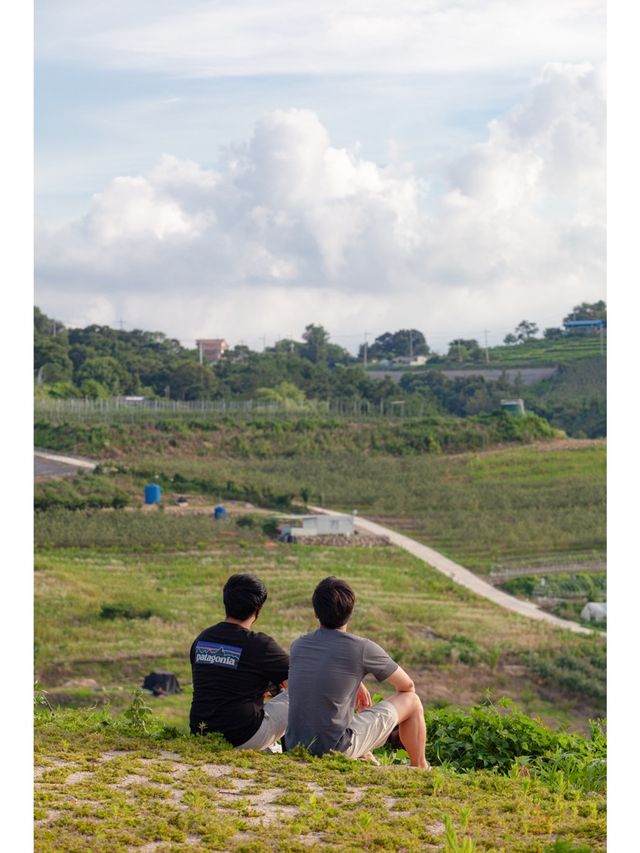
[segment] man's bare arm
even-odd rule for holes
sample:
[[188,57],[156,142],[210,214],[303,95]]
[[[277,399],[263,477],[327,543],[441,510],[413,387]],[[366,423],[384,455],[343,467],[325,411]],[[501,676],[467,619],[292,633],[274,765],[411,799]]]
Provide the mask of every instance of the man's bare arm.
[[402,667],[398,666],[398,668],[384,681],[390,684],[398,693],[415,692],[415,686],[413,681]]

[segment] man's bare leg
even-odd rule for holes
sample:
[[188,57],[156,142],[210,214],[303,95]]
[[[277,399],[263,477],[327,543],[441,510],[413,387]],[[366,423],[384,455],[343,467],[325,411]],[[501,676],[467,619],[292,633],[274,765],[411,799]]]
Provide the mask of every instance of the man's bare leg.
[[430,766],[425,757],[426,729],[423,707],[420,699],[415,692],[401,692],[388,697],[387,701],[392,702],[398,711],[399,729],[400,739],[409,756],[411,765],[428,770]]

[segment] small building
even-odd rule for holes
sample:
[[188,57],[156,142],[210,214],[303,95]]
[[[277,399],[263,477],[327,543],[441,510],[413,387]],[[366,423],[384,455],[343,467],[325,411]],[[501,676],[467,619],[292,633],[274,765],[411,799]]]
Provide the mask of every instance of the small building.
[[225,339],[200,339],[195,341],[200,355],[201,361],[205,361],[210,363],[219,361],[222,357],[229,346]]
[[587,320],[582,320],[564,321],[563,325],[567,333],[571,334],[598,333],[606,333],[606,321],[602,319],[589,319]]
[[427,357],[423,355],[417,355],[412,357],[408,356],[398,356],[393,359],[393,364],[397,365],[410,366],[420,366],[424,365],[427,361]]
[[114,397],[115,401],[120,403],[124,403],[128,405],[142,405],[147,398],[143,396],[133,395],[121,395]]
[[507,400],[500,400],[501,408],[509,414],[519,417],[525,415],[525,407],[522,399],[518,398],[519,399]]
[[288,519],[292,523],[280,525],[281,538],[290,541],[289,537],[296,539],[327,535],[332,536],[336,535],[350,537],[354,531],[354,520],[352,515],[292,515],[280,517]]

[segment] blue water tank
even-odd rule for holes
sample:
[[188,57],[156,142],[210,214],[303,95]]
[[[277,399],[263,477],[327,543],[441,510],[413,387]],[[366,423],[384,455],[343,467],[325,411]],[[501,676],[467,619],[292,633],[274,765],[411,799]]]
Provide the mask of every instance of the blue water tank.
[[145,504],[159,504],[161,500],[161,489],[159,485],[151,483],[146,485],[144,489],[144,500]]
[[215,520],[225,519],[228,517],[227,510],[221,505],[217,505],[214,509],[213,515]]

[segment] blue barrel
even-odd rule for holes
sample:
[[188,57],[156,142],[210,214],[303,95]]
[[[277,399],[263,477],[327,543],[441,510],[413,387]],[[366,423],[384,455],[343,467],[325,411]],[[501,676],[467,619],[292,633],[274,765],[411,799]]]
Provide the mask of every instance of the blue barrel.
[[223,505],[219,505],[214,508],[213,516],[215,520],[226,519],[227,517],[227,512]]
[[145,504],[159,504],[161,500],[161,489],[159,485],[151,483],[146,485],[144,489],[144,500]]

